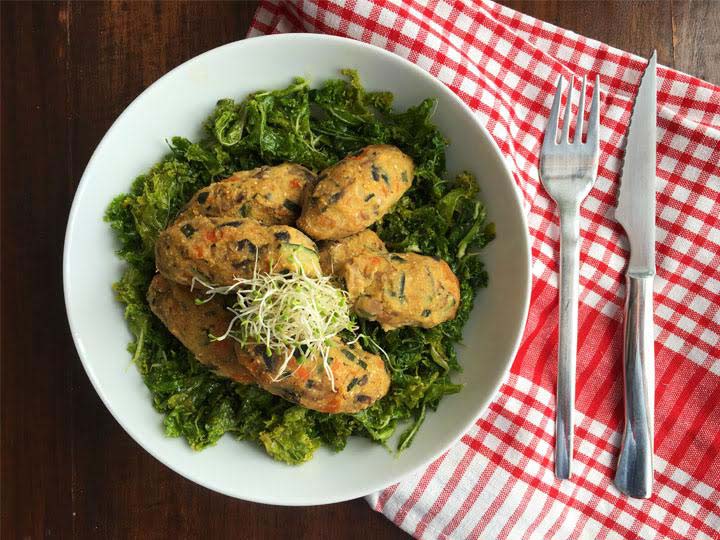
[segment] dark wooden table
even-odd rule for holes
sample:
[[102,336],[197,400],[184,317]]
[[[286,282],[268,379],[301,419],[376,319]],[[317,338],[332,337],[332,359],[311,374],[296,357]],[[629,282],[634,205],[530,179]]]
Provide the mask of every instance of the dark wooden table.
[[[371,539],[398,538],[407,536],[360,500],[329,506],[305,508],[271,507],[234,500],[190,483],[149,456],[121,429],[98,399],[80,365],[66,323],[61,284],[61,258],[66,217],[80,176],[97,142],[128,103],[166,71],[199,53],[245,36],[256,3],[3,2],[0,7],[2,23],[2,136],[1,156],[2,306],[1,409],[2,431],[0,495],[2,538],[188,538],[197,537]],[[720,83],[720,4],[714,1],[602,2],[541,2],[507,1],[508,6],[642,55],[657,47],[660,62]]]

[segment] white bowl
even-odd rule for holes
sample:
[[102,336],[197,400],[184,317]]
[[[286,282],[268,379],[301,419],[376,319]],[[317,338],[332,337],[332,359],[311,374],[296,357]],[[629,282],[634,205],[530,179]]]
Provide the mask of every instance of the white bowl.
[[[444,85],[415,65],[382,49],[348,39],[310,34],[288,34],[243,40],[214,49],[180,65],[149,87],[122,113],[99,144],[84,173],[73,202],[67,228],[64,253],[64,284],[67,313],[75,345],[89,378],[108,409],[127,432],[158,460],[187,478],[213,490],[242,499],[282,505],[316,505],[352,499],[386,487],[435,459],[463,434],[482,413],[505,378],[517,349],[526,320],[530,287],[529,240],[518,191],[496,145],[470,109]],[[482,254],[490,276],[489,287],[479,293],[474,311],[464,333],[464,345],[458,349],[464,371],[454,378],[466,386],[459,394],[444,398],[437,413],[430,413],[410,448],[398,457],[364,439],[352,437],[345,451],[335,454],[321,447],[311,462],[294,467],[273,461],[257,445],[225,436],[217,445],[196,454],[183,440],[165,437],[161,417],[152,407],[150,396],[138,373],[131,365],[126,346],[131,337],[124,320],[122,307],[114,298],[110,285],[120,277],[124,265],[115,255],[116,243],[102,215],[114,195],[127,191],[134,176],[148,169],[167,152],[166,138],[174,135],[198,138],[200,125],[220,97],[242,98],[253,90],[282,88],[296,75],[309,78],[313,84],[339,76],[339,68],[357,68],[367,89],[392,91],[396,96],[395,106],[402,109],[430,96],[439,99],[434,120],[451,142],[447,155],[450,174],[466,169],[476,173],[490,219],[496,223],[497,237]]]

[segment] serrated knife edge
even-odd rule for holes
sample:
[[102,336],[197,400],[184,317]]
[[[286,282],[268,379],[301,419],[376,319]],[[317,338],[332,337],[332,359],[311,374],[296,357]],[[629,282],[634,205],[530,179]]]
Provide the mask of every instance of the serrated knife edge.
[[641,80],[636,98],[633,104],[627,138],[618,194],[618,202],[615,214],[617,221],[623,226],[630,244],[630,259],[627,272],[639,275],[652,275],[655,271],[655,198],[656,174],[656,53],[653,52]]

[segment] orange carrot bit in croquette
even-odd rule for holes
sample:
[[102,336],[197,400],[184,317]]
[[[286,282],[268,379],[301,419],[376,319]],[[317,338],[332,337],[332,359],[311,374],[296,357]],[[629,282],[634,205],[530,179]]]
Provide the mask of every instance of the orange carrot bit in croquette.
[[210,229],[206,231],[205,235],[205,239],[210,242],[217,242],[221,235],[219,235],[217,229]]
[[337,413],[341,408],[342,400],[338,392],[332,396],[332,398],[327,401],[327,405],[326,410],[330,413]]
[[309,371],[305,366],[301,365],[301,366],[296,369],[298,370],[295,370],[295,375],[299,380],[303,381],[307,380],[310,376],[311,375]]

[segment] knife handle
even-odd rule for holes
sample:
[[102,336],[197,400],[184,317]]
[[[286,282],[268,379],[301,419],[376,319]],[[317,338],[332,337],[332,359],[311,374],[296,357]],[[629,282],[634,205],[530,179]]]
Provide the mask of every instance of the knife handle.
[[625,424],[615,478],[615,485],[622,492],[634,498],[647,498],[651,496],[654,472],[653,463],[655,369],[653,323],[653,275],[635,275],[627,274],[626,279],[627,285],[625,309],[623,359]]

